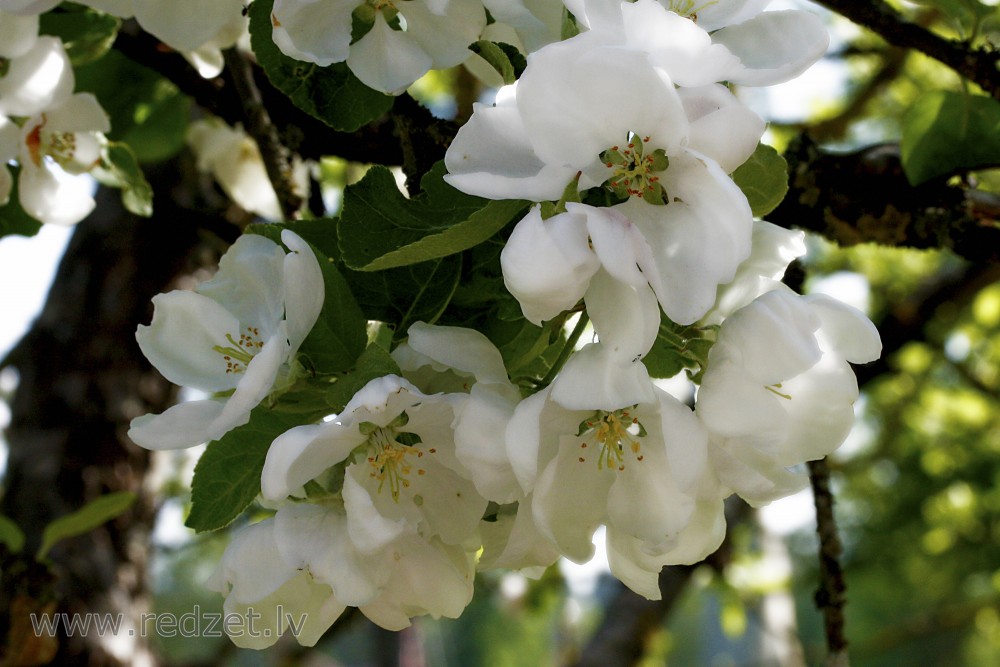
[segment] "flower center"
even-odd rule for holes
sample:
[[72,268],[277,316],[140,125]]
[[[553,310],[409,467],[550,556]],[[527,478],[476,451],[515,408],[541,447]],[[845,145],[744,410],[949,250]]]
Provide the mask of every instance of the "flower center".
[[650,142],[650,136],[641,137],[637,134],[631,134],[627,145],[623,147],[616,145],[601,153],[600,158],[604,165],[614,171],[604,184],[621,198],[639,197],[651,204],[658,205],[667,204],[669,200],[666,192],[662,186],[659,174],[668,168],[669,160],[664,149],[657,149],[649,153],[644,145]]
[[696,0],[669,0],[667,9],[683,17],[689,18],[693,21],[697,22],[697,12],[711,5],[716,4],[717,0],[710,0],[698,4]]
[[[367,447],[365,451],[365,459],[370,468],[369,477],[378,482],[377,492],[381,493],[387,482],[392,499],[398,503],[401,490],[410,487],[409,477],[414,470],[412,460],[423,458],[426,451],[413,446],[421,441],[415,434],[404,432],[397,432],[393,424],[385,427],[377,427],[369,423],[362,423],[362,432],[372,429],[368,436]],[[425,469],[416,467],[416,475],[426,475]],[[431,447],[426,453],[433,454],[437,451]]]
[[581,464],[587,461],[587,452],[593,446],[596,451],[599,446],[597,457],[598,469],[603,469],[624,471],[627,452],[631,452],[638,463],[645,459],[641,452],[641,443],[639,439],[646,436],[646,431],[630,408],[611,411],[597,411],[593,417],[582,422],[577,435],[587,437],[580,444],[581,454],[578,460]]
[[776,383],[772,385],[766,386],[765,385],[765,389],[776,395],[781,398],[788,400],[792,400],[792,395],[778,391],[782,388],[782,383]]
[[226,339],[230,342],[229,346],[216,345],[212,349],[222,355],[226,363],[226,373],[241,373],[245,371],[247,366],[254,357],[262,348],[264,344],[261,339],[259,329],[255,327],[246,327],[246,333],[240,334],[239,339],[235,340],[232,334],[227,334]]

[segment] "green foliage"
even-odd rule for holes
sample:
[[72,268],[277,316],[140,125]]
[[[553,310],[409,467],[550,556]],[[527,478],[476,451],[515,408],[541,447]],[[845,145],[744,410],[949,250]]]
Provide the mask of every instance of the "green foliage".
[[327,402],[333,412],[339,412],[359,390],[372,380],[387,375],[400,373],[399,367],[386,350],[377,345],[369,345],[357,360],[355,368],[351,371],[339,377],[326,393]]
[[0,169],[10,169],[13,181],[8,203],[0,208],[0,239],[8,235],[15,234],[30,237],[38,233],[42,223],[32,217],[24,211],[19,202],[18,187],[18,175],[21,167],[10,167],[6,165],[0,165]]
[[151,186],[145,178],[139,165],[137,157],[128,144],[117,142],[108,142],[102,149],[101,161],[90,173],[104,185],[121,189],[122,203],[127,210],[139,216],[148,217],[152,216],[153,194]]
[[718,327],[714,326],[702,328],[695,326],[683,326],[672,322],[666,316],[661,314],[661,322],[655,343],[650,352],[642,359],[652,377],[661,378],[669,378],[685,370],[694,381],[699,382],[706,366],[709,352],[716,338]]
[[7,550],[11,553],[19,553],[23,547],[25,540],[25,535],[18,525],[6,516],[0,515],[0,543],[6,546]]
[[943,91],[931,91],[920,97],[904,118],[900,148],[904,169],[911,184],[916,185],[937,177],[982,166],[1000,166],[1000,101],[988,97]]
[[392,106],[394,98],[368,88],[358,80],[343,62],[324,67],[295,60],[284,55],[273,42],[271,16],[273,0],[255,0],[249,9],[251,43],[258,62],[273,85],[287,95],[295,105],[336,130],[353,131],[385,114]]
[[480,40],[470,45],[469,49],[481,57],[500,74],[505,84],[513,84],[524,70],[527,64],[525,56],[514,46],[510,44],[485,40]]
[[63,42],[71,63],[75,66],[82,66],[100,59],[110,50],[117,36],[121,23],[119,18],[72,3],[64,3],[60,11],[43,13],[40,17],[40,33],[59,37]]
[[732,174],[732,178],[745,194],[755,217],[764,217],[780,204],[788,190],[788,182],[787,165],[784,159],[773,147],[760,143],[752,155]]
[[48,524],[43,531],[42,542],[36,555],[37,560],[44,559],[53,546],[61,540],[79,536],[92,530],[125,512],[134,503],[136,496],[133,492],[121,491],[102,496],[88,503],[81,508]]
[[95,62],[76,68],[76,91],[94,93],[111,119],[111,130],[107,138],[129,144],[140,162],[158,162],[172,157],[184,146],[188,123],[190,100],[173,85],[154,72],[140,65],[113,49]]
[[399,190],[391,173],[384,167],[374,166],[359,183],[347,187],[344,196],[344,206],[338,229],[341,255],[347,266],[362,271],[374,271],[411,265],[455,254],[485,241],[505,226],[528,204],[519,200],[487,200],[462,193],[443,181],[444,167],[440,161],[421,181],[423,192],[413,199],[406,199]]

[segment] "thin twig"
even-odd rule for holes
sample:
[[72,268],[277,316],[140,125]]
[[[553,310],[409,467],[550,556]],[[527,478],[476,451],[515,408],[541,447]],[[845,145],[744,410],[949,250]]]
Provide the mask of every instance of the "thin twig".
[[859,2],[855,0],[819,0],[821,4],[881,36],[889,43],[899,47],[915,49],[937,60],[978,85],[994,98],[1000,99],[1000,71],[997,66],[1000,61],[1000,51],[973,49],[964,43],[945,39],[916,24],[905,21],[899,13],[883,1]]
[[255,82],[251,65],[237,49],[234,47],[223,51],[227,73],[242,101],[243,115],[247,131],[257,142],[269,179],[275,191],[285,219],[294,219],[302,204],[302,197],[295,192],[288,150],[280,142],[277,129],[272,123]]
[[846,586],[839,558],[842,550],[833,511],[834,500],[830,488],[830,474],[825,458],[808,463],[816,510],[819,541],[820,584],[815,595],[816,604],[823,614],[828,654],[825,667],[847,667],[849,663],[847,651],[848,643],[844,634],[844,619],[843,608],[846,603]]
[[561,368],[574,350],[576,344],[589,321],[588,315],[585,311],[581,313],[580,318],[567,340],[559,355],[546,375],[539,383],[539,386],[547,386],[553,381]]

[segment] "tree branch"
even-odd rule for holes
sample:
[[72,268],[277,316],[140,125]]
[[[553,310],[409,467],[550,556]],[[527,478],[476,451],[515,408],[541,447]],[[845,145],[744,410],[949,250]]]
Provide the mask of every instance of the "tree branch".
[[815,502],[819,543],[820,584],[815,596],[815,602],[823,615],[828,654],[825,667],[847,667],[849,663],[847,648],[848,643],[844,634],[844,621],[843,608],[846,603],[846,587],[839,559],[842,549],[833,512],[834,499],[830,489],[830,473],[825,459],[807,462]]
[[862,2],[855,0],[818,0],[821,4],[881,36],[889,43],[899,47],[915,49],[937,60],[978,85],[992,97],[1000,99],[1000,52],[982,49],[972,49],[966,44],[945,39],[913,23],[905,21],[901,15],[881,0]]
[[850,154],[835,154],[824,151],[809,137],[802,135],[791,143],[785,154],[789,170],[789,191],[781,205],[766,217],[770,222],[788,228],[797,227],[818,233],[845,247],[870,241],[882,245],[923,249],[946,248],[976,263],[1000,263],[1000,229],[996,225],[996,213],[1000,208],[1000,195],[949,185],[945,179],[938,179],[913,187],[903,173],[898,146],[893,144],[875,145]]

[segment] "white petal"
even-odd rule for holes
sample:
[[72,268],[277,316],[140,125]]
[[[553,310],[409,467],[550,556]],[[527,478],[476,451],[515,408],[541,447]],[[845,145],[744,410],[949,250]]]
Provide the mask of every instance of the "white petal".
[[775,500],[795,493],[809,485],[808,475],[794,473],[776,463],[770,455],[761,452],[757,449],[734,440],[714,442],[710,452],[711,461],[721,483],[732,490],[754,507],[759,507]]
[[765,123],[758,115],[739,102],[725,86],[714,84],[697,88],[682,88],[678,91],[687,114],[691,122],[689,148],[715,160],[725,173],[731,173],[752,155],[765,128]]
[[69,98],[72,93],[75,83],[73,71],[61,41],[56,37],[40,36],[25,54],[10,61],[6,74],[0,78],[0,112],[13,116],[32,116],[60,103]]
[[739,58],[746,70],[732,75],[729,80],[736,84],[754,86],[765,86],[783,82],[796,77],[824,55],[829,43],[829,36],[821,20],[813,14],[803,11],[789,10],[763,13],[747,21],[721,29],[712,35],[713,42],[724,46]]
[[100,132],[105,133],[110,131],[111,127],[108,116],[94,95],[89,93],[77,93],[68,98],[64,103],[45,111],[45,129],[54,132]]
[[345,460],[354,449],[363,443],[367,437],[360,434],[357,428],[344,426],[334,421],[323,424],[298,426],[287,431],[275,439],[268,450],[261,478],[262,495],[269,500],[281,500],[310,480],[316,478],[331,466]]
[[91,195],[92,181],[86,177],[70,175],[46,164],[41,167],[36,167],[30,163],[22,162],[18,182],[19,198],[22,208],[31,216],[42,222],[67,226],[76,224],[85,218],[94,210],[96,203]]
[[821,324],[820,329],[823,341],[845,359],[854,363],[868,363],[876,360],[881,356],[882,346],[879,332],[872,322],[859,310],[835,299],[821,294],[803,296],[803,299],[819,317]]
[[325,297],[325,289],[322,271],[311,247],[303,239],[288,229],[282,231],[281,240],[290,249],[283,262],[283,277],[285,316],[288,329],[288,338],[291,345],[291,354],[295,353],[316,322],[322,309]]
[[3,5],[3,9],[8,12],[20,15],[37,15],[49,11],[59,4],[61,0],[4,0]]
[[507,456],[505,441],[506,427],[520,398],[517,388],[508,384],[477,384],[472,387],[469,399],[462,409],[455,426],[456,455],[464,466],[469,470],[478,492],[488,500],[502,504],[512,502],[519,496],[521,491]]
[[708,31],[714,31],[725,26],[743,22],[755,16],[765,9],[773,0],[716,0],[710,3],[703,3],[697,8],[698,24]]
[[721,546],[726,534],[726,522],[723,503],[721,499],[699,500],[686,526],[678,535],[674,546],[657,557],[667,564],[692,564],[700,562],[713,553]]
[[272,12],[272,38],[281,51],[289,57],[325,66],[348,59],[351,38],[351,12],[360,4],[355,0],[275,0]]
[[541,416],[550,392],[546,389],[530,396],[518,403],[508,423],[504,434],[507,455],[513,471],[525,494],[531,493],[539,467],[539,453],[541,438]]
[[171,407],[161,414],[149,414],[133,419],[128,432],[129,438],[141,447],[151,450],[163,450],[187,448],[198,445],[213,439],[210,435],[211,426],[220,416],[224,407],[224,400],[203,400],[182,403]]
[[407,532],[412,532],[413,527],[402,521],[392,521],[379,514],[366,490],[361,487],[351,475],[344,475],[343,495],[345,508],[349,508],[347,518],[347,531],[351,542],[357,550],[365,554],[373,554],[384,549]]
[[708,463],[708,435],[702,423],[688,407],[666,392],[656,387],[656,394],[659,404],[659,424],[649,424],[647,430],[655,432],[654,426],[659,426],[665,446],[671,474],[683,491],[691,493],[695,486],[704,476]]
[[639,403],[648,403],[655,400],[652,383],[644,365],[638,360],[624,362],[612,351],[599,343],[589,344],[571,356],[552,384],[551,400],[570,410],[615,410]]
[[655,341],[659,330],[660,312],[656,297],[651,288],[645,283],[638,287],[619,282],[602,270],[592,278],[585,299],[588,312],[592,318],[593,326],[605,348],[622,364],[630,364],[646,355]]
[[527,319],[537,325],[575,306],[583,296],[591,278],[600,266],[599,260],[590,249],[585,216],[567,212],[542,221],[539,207],[535,207],[516,226],[501,253],[500,259],[506,286],[518,300]]
[[245,22],[242,16],[243,0],[214,0],[206,4],[203,0],[173,0],[166,2],[159,0],[133,0],[133,7],[136,18],[142,28],[175,49],[183,51],[192,51],[216,39],[220,33],[232,31],[231,25]]
[[[507,384],[509,381],[502,357],[495,345],[483,334],[475,330],[461,327],[431,325],[423,322],[415,322],[407,331],[409,348],[423,356],[434,364],[435,370],[442,371],[452,369],[466,375],[470,375],[478,382]],[[394,350],[394,357],[404,370],[416,370],[404,367]]]
[[546,568],[559,558],[559,554],[555,547],[540,533],[535,523],[531,507],[531,496],[522,499],[515,510],[511,511],[512,506],[501,508],[494,522],[483,522],[480,530],[483,536],[483,553],[478,564],[480,570],[503,568],[519,570],[539,568]]
[[39,20],[37,15],[19,16],[0,9],[0,57],[10,59],[20,57],[29,51],[38,38]]
[[660,600],[662,596],[658,586],[659,573],[663,566],[662,559],[643,553],[638,539],[609,526],[606,535],[606,545],[609,567],[613,575],[634,592],[650,600]]
[[784,437],[787,426],[787,415],[782,402],[787,400],[769,391],[764,384],[747,375],[742,368],[729,361],[719,363],[710,363],[699,390],[697,400],[697,413],[709,431],[727,437],[753,437],[780,442]]
[[804,374],[784,383],[782,389],[792,397],[786,406],[789,416],[789,431],[779,450],[775,452],[776,461],[786,467],[827,456],[843,443],[854,423],[853,405],[858,397],[858,386],[853,372],[846,362],[836,358],[834,354],[826,354],[821,362]]
[[431,58],[433,68],[441,69],[460,64],[469,57],[468,46],[479,38],[480,33],[486,24],[486,16],[482,3],[477,0],[448,0],[433,3],[417,0],[400,5],[399,9],[406,22],[406,30],[412,37]]
[[217,569],[208,583],[210,588],[226,594],[228,599],[245,604],[257,602],[272,594],[296,575],[296,569],[283,561],[274,536],[274,519],[267,519],[237,531],[225,552]]
[[387,94],[398,95],[432,67],[433,63],[431,58],[408,32],[394,30],[387,24],[382,14],[378,11],[372,29],[363,37],[352,45],[346,62],[352,71],[366,86]]

